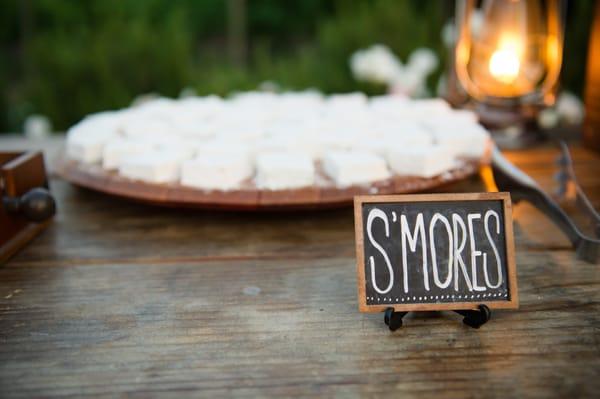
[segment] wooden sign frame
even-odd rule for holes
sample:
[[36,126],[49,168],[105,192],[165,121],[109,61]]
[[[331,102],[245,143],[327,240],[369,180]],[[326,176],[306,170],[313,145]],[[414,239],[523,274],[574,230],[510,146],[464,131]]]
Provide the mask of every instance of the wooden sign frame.
[[[402,312],[413,311],[460,310],[476,310],[481,303],[492,309],[518,309],[518,295],[512,212],[510,194],[506,192],[496,192],[494,193],[474,193],[387,195],[358,196],[354,197],[354,207],[356,246],[358,295],[360,312],[382,312],[389,308]],[[447,202],[482,201],[485,200],[499,200],[503,202],[504,220],[504,228],[508,284],[510,296],[508,301],[495,301],[438,303],[399,304],[395,303],[371,305],[367,305],[366,293],[364,247],[363,214],[362,209],[364,204],[368,203],[427,202]]]

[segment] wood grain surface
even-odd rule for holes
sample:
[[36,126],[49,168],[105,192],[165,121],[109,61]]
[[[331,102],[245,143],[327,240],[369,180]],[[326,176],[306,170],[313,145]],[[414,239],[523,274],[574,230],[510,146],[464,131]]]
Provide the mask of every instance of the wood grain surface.
[[[352,208],[333,211],[289,213],[228,213],[155,208],[80,189],[54,178],[50,183],[58,205],[57,218],[39,237],[0,269],[0,398],[53,397],[249,397],[330,396],[451,397],[550,397],[561,398],[596,397],[600,387],[600,267],[577,260],[564,236],[528,204],[514,204],[516,255],[520,303],[519,311],[493,311],[492,320],[477,331],[462,325],[460,316],[450,312],[409,313],[402,328],[391,334],[383,323],[383,314],[362,314],[357,311],[353,218]],[[546,147],[508,156],[550,190],[556,149]],[[600,156],[577,147],[573,152],[577,174],[597,208],[600,204]],[[474,178],[444,189],[450,192],[483,191],[482,181]]]

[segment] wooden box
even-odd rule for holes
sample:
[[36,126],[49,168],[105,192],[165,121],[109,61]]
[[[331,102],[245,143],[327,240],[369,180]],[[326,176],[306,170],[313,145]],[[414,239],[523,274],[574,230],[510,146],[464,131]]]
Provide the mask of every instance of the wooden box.
[[0,264],[2,264],[19,249],[32,239],[48,224],[55,212],[55,202],[49,191],[48,183],[45,171],[43,155],[41,152],[0,152]]

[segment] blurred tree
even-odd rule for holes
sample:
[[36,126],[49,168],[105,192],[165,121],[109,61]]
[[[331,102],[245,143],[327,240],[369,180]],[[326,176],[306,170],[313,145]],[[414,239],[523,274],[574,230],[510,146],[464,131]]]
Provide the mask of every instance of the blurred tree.
[[[440,30],[446,18],[445,8],[434,2],[385,0],[356,2],[338,1],[333,5],[335,18],[325,19],[317,26],[314,42],[304,46],[298,46],[294,55],[290,57],[276,57],[269,48],[259,48],[254,55],[256,71],[261,78],[275,81],[289,88],[316,87],[327,92],[341,92],[357,90],[364,90],[372,94],[381,93],[385,87],[367,86],[358,82],[352,77],[349,67],[349,58],[356,50],[367,47],[375,43],[385,43],[405,62],[414,49],[424,46],[434,49],[443,59],[445,55],[440,36]],[[436,82],[440,71],[432,78],[431,87]]]
[[584,85],[585,73],[585,68],[587,57],[589,35],[593,14],[593,6],[594,0],[579,0],[568,2],[567,24],[567,28],[565,32],[565,44],[563,58],[563,67],[561,75],[561,86],[581,96]]
[[[136,95],[152,91],[173,97],[192,80],[192,76],[196,71],[194,46],[198,37],[208,37],[222,27],[225,16],[223,1],[207,0],[200,3],[192,0],[115,0],[82,2],[74,0],[43,0],[31,1],[3,0],[6,5],[2,14],[8,23],[1,32],[2,54],[14,67],[2,67],[3,100],[8,104],[3,110],[4,130],[18,130],[28,113],[38,112],[49,116],[57,128],[64,129],[88,113],[104,109],[127,106]],[[30,31],[26,34],[11,21],[30,20]]]
[[247,17],[246,8],[246,0],[227,0],[228,7],[228,16],[227,20],[228,26],[228,43],[230,59],[235,64],[242,67],[246,65],[247,59],[247,36],[246,21]]

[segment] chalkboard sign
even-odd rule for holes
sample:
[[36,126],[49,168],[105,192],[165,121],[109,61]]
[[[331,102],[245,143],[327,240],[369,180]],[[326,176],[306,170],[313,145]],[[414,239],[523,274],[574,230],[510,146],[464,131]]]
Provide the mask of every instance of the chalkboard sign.
[[376,196],[355,196],[355,219],[359,307],[361,312],[379,312],[391,307],[400,311],[476,309],[479,304],[484,304],[491,308],[518,308],[518,302],[510,195],[506,193],[477,193],[473,194],[443,194]]

